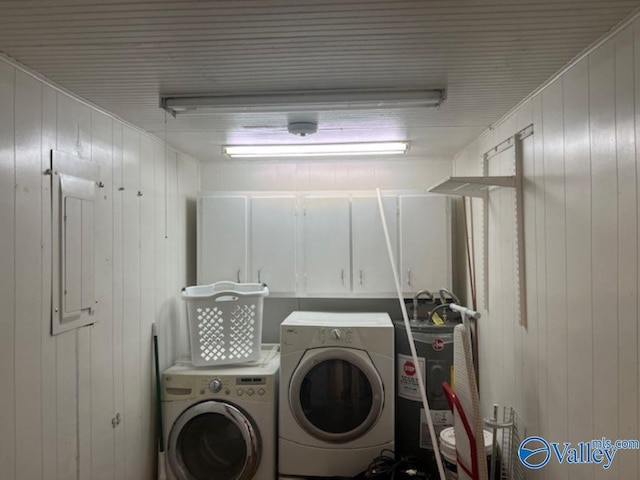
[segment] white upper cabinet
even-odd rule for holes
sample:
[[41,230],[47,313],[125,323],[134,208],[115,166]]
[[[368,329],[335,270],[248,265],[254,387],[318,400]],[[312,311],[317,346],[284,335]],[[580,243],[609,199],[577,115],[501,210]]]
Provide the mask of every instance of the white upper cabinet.
[[348,197],[324,197],[306,196],[304,200],[303,235],[304,281],[306,294],[314,295],[326,295],[345,294],[351,292],[350,259],[350,201]]
[[296,289],[296,197],[292,195],[276,197],[252,197],[251,202],[251,270],[250,281],[261,283],[266,283],[271,294],[278,293],[295,293]]
[[447,197],[436,195],[403,195],[399,197],[400,207],[400,274],[402,278],[402,288],[405,293],[413,293],[425,288],[436,293],[442,287],[451,288],[451,210]]
[[198,198],[198,236],[197,240],[198,256],[198,284],[209,284],[219,281],[248,282],[249,278],[247,267],[247,212],[248,200],[246,196],[203,196]]
[[[359,297],[391,298],[397,295],[376,196],[366,192],[340,195],[278,192],[260,194],[231,193],[198,196],[198,284],[207,284],[222,281],[266,283],[272,296]],[[383,196],[383,205],[394,256],[404,294],[411,295],[422,289],[436,291],[442,287],[451,288],[451,213],[448,198],[430,194],[394,194],[390,192]]]
[[[352,244],[353,266],[353,292],[365,294],[384,294],[395,295],[395,283],[390,262],[379,210],[377,197],[352,197]],[[394,257],[397,265],[397,241],[398,211],[397,196],[383,196],[383,205]]]

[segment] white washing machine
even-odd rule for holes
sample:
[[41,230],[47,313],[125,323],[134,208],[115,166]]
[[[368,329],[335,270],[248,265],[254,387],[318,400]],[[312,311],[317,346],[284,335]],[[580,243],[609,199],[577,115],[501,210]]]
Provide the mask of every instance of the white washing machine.
[[199,368],[188,365],[176,365],[163,372],[162,402],[168,478],[172,480],[272,480],[276,478],[277,410],[279,351],[278,345],[263,345],[260,360],[246,365]]
[[394,326],[386,313],[339,313],[293,312],[281,325],[281,354],[279,428],[279,453],[278,470],[280,478],[317,476],[324,477],[340,476],[351,477],[365,470],[382,449],[394,449]]

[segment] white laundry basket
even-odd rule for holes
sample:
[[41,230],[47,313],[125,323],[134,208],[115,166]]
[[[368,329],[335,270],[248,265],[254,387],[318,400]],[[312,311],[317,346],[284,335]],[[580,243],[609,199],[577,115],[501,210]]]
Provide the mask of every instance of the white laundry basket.
[[244,284],[229,282],[218,282],[210,285],[185,287],[182,292],[182,298],[186,301],[192,361],[195,366],[205,366],[243,363],[259,359],[261,350],[263,299],[269,293],[266,284]]

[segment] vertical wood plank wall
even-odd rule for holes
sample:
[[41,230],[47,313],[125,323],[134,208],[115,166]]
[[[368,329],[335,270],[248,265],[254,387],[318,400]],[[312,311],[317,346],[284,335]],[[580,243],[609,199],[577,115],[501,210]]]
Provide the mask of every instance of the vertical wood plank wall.
[[[526,425],[527,432],[558,442],[579,442],[604,437],[614,440],[639,438],[640,385],[638,312],[639,230],[640,199],[638,195],[640,144],[640,21],[635,22],[579,60],[576,64],[458,154],[454,161],[454,175],[480,175],[481,154],[533,122],[535,134],[524,142],[525,247],[528,327],[519,327],[515,318],[511,244],[516,236],[511,222],[513,193],[494,190],[490,195],[488,210],[489,306],[479,325],[480,378],[482,409],[488,416],[493,403],[514,406]],[[553,460],[541,470],[527,470],[527,479],[640,479],[640,456],[637,451],[618,451],[611,467],[562,465]],[[474,246],[477,252],[482,252],[482,202],[473,199]],[[458,278],[466,279],[465,260],[461,258],[457,266]],[[492,172],[505,174],[504,164],[491,165]],[[482,263],[476,260],[478,281],[482,278]]]
[[295,191],[316,190],[341,191],[385,189],[426,189],[451,174],[452,163],[450,159],[433,159],[407,160],[392,158],[390,159],[370,160],[319,161],[311,159],[307,161],[250,161],[236,160],[232,162],[213,162],[201,165],[201,189],[206,192],[223,191]]
[[[185,225],[195,223],[195,198],[199,185],[199,166],[194,160],[167,149],[159,141],[59,91],[10,64],[0,61],[0,229],[0,478],[4,480],[65,479],[152,479],[155,449],[154,394],[151,323],[158,323],[162,340],[163,369],[179,354],[168,335],[185,320],[179,295],[180,287],[194,281],[194,237],[186,232]],[[51,337],[50,332],[51,249],[50,177],[42,174],[48,167],[51,148],[100,164],[105,188],[99,189],[97,203],[96,268],[97,324]],[[123,421],[115,429],[110,421],[119,412]]]

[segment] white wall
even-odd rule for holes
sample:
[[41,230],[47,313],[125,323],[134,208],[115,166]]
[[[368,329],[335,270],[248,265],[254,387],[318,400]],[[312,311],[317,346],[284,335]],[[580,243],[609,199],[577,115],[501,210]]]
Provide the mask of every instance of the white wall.
[[452,164],[450,160],[439,159],[407,160],[393,157],[376,161],[354,160],[336,161],[332,160],[282,161],[264,161],[228,160],[220,162],[203,164],[201,168],[201,191],[228,191],[239,190],[262,191],[288,191],[327,190],[338,191],[386,189],[426,189],[446,176],[451,175]]
[[[534,124],[534,133],[524,147],[526,267],[528,328],[521,328],[513,317],[514,281],[511,268],[513,260],[512,192],[492,192],[489,207],[489,311],[479,322],[481,400],[486,415],[494,403],[513,405],[525,421],[527,432],[555,441],[585,441],[605,436],[611,439],[637,439],[640,435],[638,294],[639,238],[638,156],[640,136],[640,28],[640,20],[636,20],[580,60],[463,151],[454,160],[455,175],[480,175],[480,155],[528,124]],[[619,451],[609,472],[599,467],[559,465],[553,460],[541,470],[528,472],[528,478],[562,479],[640,479],[639,451]],[[481,201],[474,200],[474,222],[476,253],[482,251]],[[491,169],[503,172],[512,166],[493,164]],[[458,262],[458,274],[463,274],[466,264]],[[483,276],[477,261],[478,281]]]
[[[166,150],[159,141],[66,94],[5,61],[0,61],[0,352],[0,478],[5,479],[151,479],[154,468],[155,433],[152,364],[151,322],[159,323],[164,368],[178,354],[169,340],[177,318],[184,310],[178,299],[179,288],[194,281],[195,234],[187,232],[187,224],[195,232],[195,194],[198,188],[198,164],[191,159]],[[48,168],[51,148],[101,164],[105,188],[100,190],[97,205],[96,278],[97,324],[51,337],[51,251],[50,176],[42,174]],[[123,420],[115,429],[111,420],[119,412]]]

